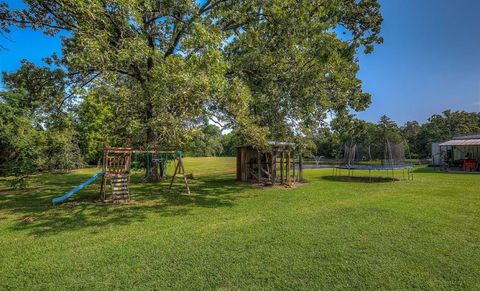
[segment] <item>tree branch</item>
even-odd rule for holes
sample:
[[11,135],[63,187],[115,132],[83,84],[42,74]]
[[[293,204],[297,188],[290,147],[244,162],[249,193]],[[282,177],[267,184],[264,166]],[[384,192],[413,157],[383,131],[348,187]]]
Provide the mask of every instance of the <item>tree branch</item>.
[[[41,2],[38,3],[49,13],[55,18],[55,22],[58,23],[58,21],[63,22],[61,23],[68,25],[65,27],[70,27],[70,29],[74,28],[78,28],[77,25],[67,21],[62,17],[60,16],[51,9],[45,3]],[[58,2],[55,1],[55,4],[56,2],[59,6]]]
[[[101,73],[102,72],[98,72],[91,77],[91,78],[86,81],[81,85],[80,84],[80,88],[83,88],[95,80]],[[61,111],[60,110],[63,106],[66,101],[74,96],[75,92],[72,92],[64,98],[62,100],[57,108],[57,111]]]
[[54,29],[65,30],[70,31],[73,29],[72,28],[61,26],[49,24],[45,22],[42,22],[35,24],[32,21],[22,20],[14,18],[6,18],[2,20],[9,22],[13,24],[24,25],[35,30],[40,28],[41,27],[46,27]]
[[207,0],[199,9],[197,14],[191,17],[188,22],[183,25],[178,31],[176,34],[175,31],[178,27],[175,23],[174,31],[172,34],[172,39],[171,43],[164,56],[165,58],[173,54],[174,51],[176,47],[179,43],[181,38],[187,30],[194,22],[194,21],[200,17],[205,13],[211,10],[222,3],[228,1],[226,0],[218,0],[212,3],[211,0]]

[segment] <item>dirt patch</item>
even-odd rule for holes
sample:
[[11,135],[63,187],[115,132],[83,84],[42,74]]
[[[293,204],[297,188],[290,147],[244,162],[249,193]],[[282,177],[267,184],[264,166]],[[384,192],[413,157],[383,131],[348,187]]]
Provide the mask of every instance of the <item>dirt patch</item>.
[[31,216],[27,216],[23,218],[21,222],[24,223],[30,223],[35,221],[39,218],[37,217]]

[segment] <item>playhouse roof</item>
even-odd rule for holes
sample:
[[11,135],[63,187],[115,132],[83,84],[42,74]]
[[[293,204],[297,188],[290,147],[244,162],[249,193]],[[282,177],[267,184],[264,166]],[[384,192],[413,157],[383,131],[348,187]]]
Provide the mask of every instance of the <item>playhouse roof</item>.
[[268,144],[274,146],[286,147],[287,146],[295,146],[296,144],[292,142],[273,141],[268,141]]
[[[278,148],[295,147],[296,145],[296,144],[292,142],[274,141],[268,141],[267,143],[274,148]],[[251,145],[243,145],[241,146],[237,146],[237,148],[248,148],[253,146]]]

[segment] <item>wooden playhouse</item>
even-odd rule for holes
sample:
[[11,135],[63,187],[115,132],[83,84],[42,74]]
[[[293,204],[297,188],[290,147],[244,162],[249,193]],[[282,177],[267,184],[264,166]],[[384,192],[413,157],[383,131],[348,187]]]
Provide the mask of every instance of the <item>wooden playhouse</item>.
[[269,144],[269,149],[265,151],[261,151],[250,145],[241,146],[237,147],[237,181],[260,183],[271,185],[279,184],[286,185],[290,185],[298,181],[303,181],[302,164],[302,160],[301,156],[297,150],[296,144],[287,142],[281,142],[271,141]]

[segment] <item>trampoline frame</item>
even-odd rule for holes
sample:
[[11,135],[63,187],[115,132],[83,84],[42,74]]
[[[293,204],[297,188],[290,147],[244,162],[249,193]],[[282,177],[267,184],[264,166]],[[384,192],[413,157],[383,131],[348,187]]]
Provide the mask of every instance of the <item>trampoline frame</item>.
[[[413,166],[405,165],[363,165],[357,164],[359,165],[344,164],[346,165],[340,165],[333,168],[333,175],[334,177],[338,176],[342,176],[342,170],[347,170],[347,177],[354,177],[354,171],[361,170],[368,171],[368,176],[370,183],[372,180],[372,171],[387,171],[387,176],[392,178],[392,182],[396,182],[395,175],[395,170],[402,170],[402,174],[403,180],[413,180]],[[407,175],[405,178],[405,173]]]

